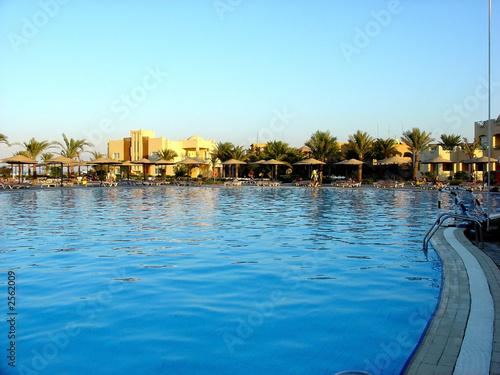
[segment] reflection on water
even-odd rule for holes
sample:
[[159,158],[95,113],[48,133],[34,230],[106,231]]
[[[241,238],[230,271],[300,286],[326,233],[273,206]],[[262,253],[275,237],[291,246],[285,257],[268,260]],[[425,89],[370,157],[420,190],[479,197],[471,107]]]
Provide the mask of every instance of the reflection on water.
[[[430,251],[428,258],[421,252],[421,239],[436,215],[436,192],[357,190],[236,188],[159,188],[73,189],[0,193],[0,201],[7,214],[0,216],[0,261],[19,276],[19,319],[23,327],[17,346],[19,364],[42,374],[64,373],[70,368],[72,374],[100,374],[123,373],[148,374],[282,373],[321,374],[376,366],[381,373],[399,373],[426,325],[410,324],[407,318],[413,314],[432,313],[439,294],[441,271],[436,255]],[[394,341],[400,333],[408,334],[409,342],[390,363],[375,365],[383,346]],[[43,361],[33,370],[34,352],[41,353]],[[57,355],[50,356],[51,345],[57,347]],[[419,316],[424,324],[429,316]]]

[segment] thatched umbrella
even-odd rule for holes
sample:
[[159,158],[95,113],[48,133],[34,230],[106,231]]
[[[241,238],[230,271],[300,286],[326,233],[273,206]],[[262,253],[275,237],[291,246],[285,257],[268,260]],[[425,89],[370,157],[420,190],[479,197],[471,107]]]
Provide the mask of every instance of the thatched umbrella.
[[146,181],[146,166],[152,165],[156,163],[146,158],[141,158],[143,159],[133,161],[130,163],[137,164],[141,164],[143,167],[143,180]]
[[239,165],[246,165],[247,163],[243,161],[235,159],[230,159],[221,163],[223,165],[235,165],[235,177],[238,178],[238,171]]
[[[159,160],[155,160],[154,163],[156,165],[174,165],[175,163],[173,159],[168,160],[164,159],[157,159]],[[164,180],[165,176],[162,172],[162,177]],[[163,171],[166,173],[166,170]]]
[[188,177],[190,177],[190,175],[191,167],[194,165],[203,165],[207,164],[207,162],[188,157],[180,161],[175,163],[176,164],[188,165]]
[[309,159],[304,159],[297,162],[292,165],[302,165],[309,166],[309,176],[311,175],[312,171],[311,172],[312,166],[313,165],[326,165],[326,163],[321,161],[314,158],[307,158]]
[[275,166],[274,171],[274,179],[276,179],[277,173],[278,164],[279,165],[289,165],[288,163],[280,161],[274,159],[270,159],[261,164]]
[[[451,160],[443,158],[444,157],[438,156],[429,160],[419,162],[422,164],[430,164],[434,165],[445,164],[451,164],[453,163]],[[439,167],[436,167],[437,171],[436,172],[437,175],[439,175]]]
[[17,164],[19,169],[19,182],[21,182],[22,172],[22,165],[27,164],[34,164],[38,163],[34,159],[27,157],[23,155],[14,155],[14,156],[7,158],[3,159],[1,162],[9,164]]
[[377,161],[376,165],[396,165],[396,169],[394,173],[394,179],[397,172],[398,165],[407,164],[411,163],[411,159],[407,158],[404,158],[396,156],[393,156],[388,158],[382,159]]
[[69,165],[76,164],[80,163],[76,160],[62,156],[61,156],[54,158],[47,161],[46,164],[60,164],[61,168],[61,186],[63,183],[63,165]]
[[[498,160],[494,158],[490,158],[486,156],[482,156],[482,157],[468,159],[463,161],[463,163],[470,164],[476,164],[474,165],[480,164],[485,165],[483,164],[494,163]],[[484,168],[484,166],[482,169],[484,174]],[[483,182],[484,180],[484,175],[483,176]]]
[[304,159],[297,162],[292,165],[325,165],[326,163],[316,159],[312,158],[307,158],[309,159]]
[[103,165],[118,165],[122,164],[122,162],[114,159],[108,158],[99,158],[88,162],[89,165],[101,165],[101,171]]
[[131,162],[131,161],[128,160],[124,162],[119,165],[122,166],[127,167],[127,180],[130,176],[130,167],[136,165]]
[[347,176],[348,166],[351,165],[358,166],[358,167],[363,164],[363,162],[359,160],[355,159],[347,159],[349,160],[345,160],[335,163],[337,165],[346,165],[346,178]]
[[395,164],[399,165],[404,164],[411,163],[411,160],[407,158],[404,158],[396,156],[393,156],[391,157],[379,160],[377,162],[378,165],[384,165]]

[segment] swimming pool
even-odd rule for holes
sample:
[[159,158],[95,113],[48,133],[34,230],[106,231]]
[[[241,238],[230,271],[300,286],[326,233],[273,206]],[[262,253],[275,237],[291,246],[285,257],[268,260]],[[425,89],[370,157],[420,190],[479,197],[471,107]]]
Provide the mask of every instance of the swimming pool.
[[[11,192],[0,194],[1,280],[2,295],[7,296],[8,270],[14,271],[16,286],[16,331],[15,348],[16,372],[3,356],[0,369],[6,373],[55,374],[332,374],[350,369],[385,374],[399,374],[416,345],[439,299],[442,267],[434,252],[422,253],[422,238],[436,214],[436,193],[403,191],[265,188],[121,187]],[[9,349],[5,331],[2,335],[2,349]],[[4,297],[3,317],[7,317],[7,303]]]

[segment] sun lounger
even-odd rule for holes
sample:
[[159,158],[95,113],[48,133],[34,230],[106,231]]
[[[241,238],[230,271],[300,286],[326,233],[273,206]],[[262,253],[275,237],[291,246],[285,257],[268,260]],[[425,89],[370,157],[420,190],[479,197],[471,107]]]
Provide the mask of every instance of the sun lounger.
[[119,184],[117,182],[111,179],[106,179],[108,180],[102,181],[100,182],[100,186],[107,187],[115,187]]
[[377,181],[379,182],[375,182],[374,185],[377,188],[400,188],[404,187],[404,183],[396,181]]
[[202,183],[202,181],[184,181],[180,180],[178,181],[174,181],[173,185],[174,184],[176,186],[200,186]]
[[312,187],[314,186],[313,181],[309,180],[305,180],[303,181],[296,181],[294,184],[294,186],[305,187]]
[[266,180],[259,180],[261,181],[257,181],[256,186],[264,186],[269,187],[274,186],[278,186],[282,183],[278,181]]
[[349,181],[334,181],[336,182],[332,182],[331,185],[333,187],[346,188],[350,188],[361,187],[361,182]]
[[462,182],[459,186],[468,190],[473,190],[471,191],[477,190],[482,191],[480,190],[484,190],[485,187],[484,184],[485,183]]
[[51,179],[47,179],[45,180],[39,180],[40,186],[42,188],[46,187],[47,188],[53,187],[57,187],[61,186],[60,180]]
[[242,182],[236,179],[232,179],[234,180],[229,180],[224,182],[224,186],[241,186],[242,184]]
[[14,190],[15,189],[24,189],[31,188],[33,184],[29,183],[10,182],[5,183],[1,182],[1,187],[4,189]]

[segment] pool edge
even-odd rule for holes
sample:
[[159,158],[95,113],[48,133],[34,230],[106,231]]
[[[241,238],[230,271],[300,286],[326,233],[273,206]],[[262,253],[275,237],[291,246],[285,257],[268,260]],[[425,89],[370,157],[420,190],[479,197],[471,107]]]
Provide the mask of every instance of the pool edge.
[[[471,305],[469,278],[464,262],[455,249],[444,237],[444,230],[440,228],[431,242],[442,260],[443,270],[443,282],[440,303],[427,331],[405,370],[404,375],[423,374],[453,374],[462,344],[467,326]],[[495,308],[492,350],[489,374],[500,374],[500,309],[496,308],[500,305],[500,271],[493,261],[466,238],[462,229],[456,228],[453,233],[456,239],[479,263],[486,277]]]

